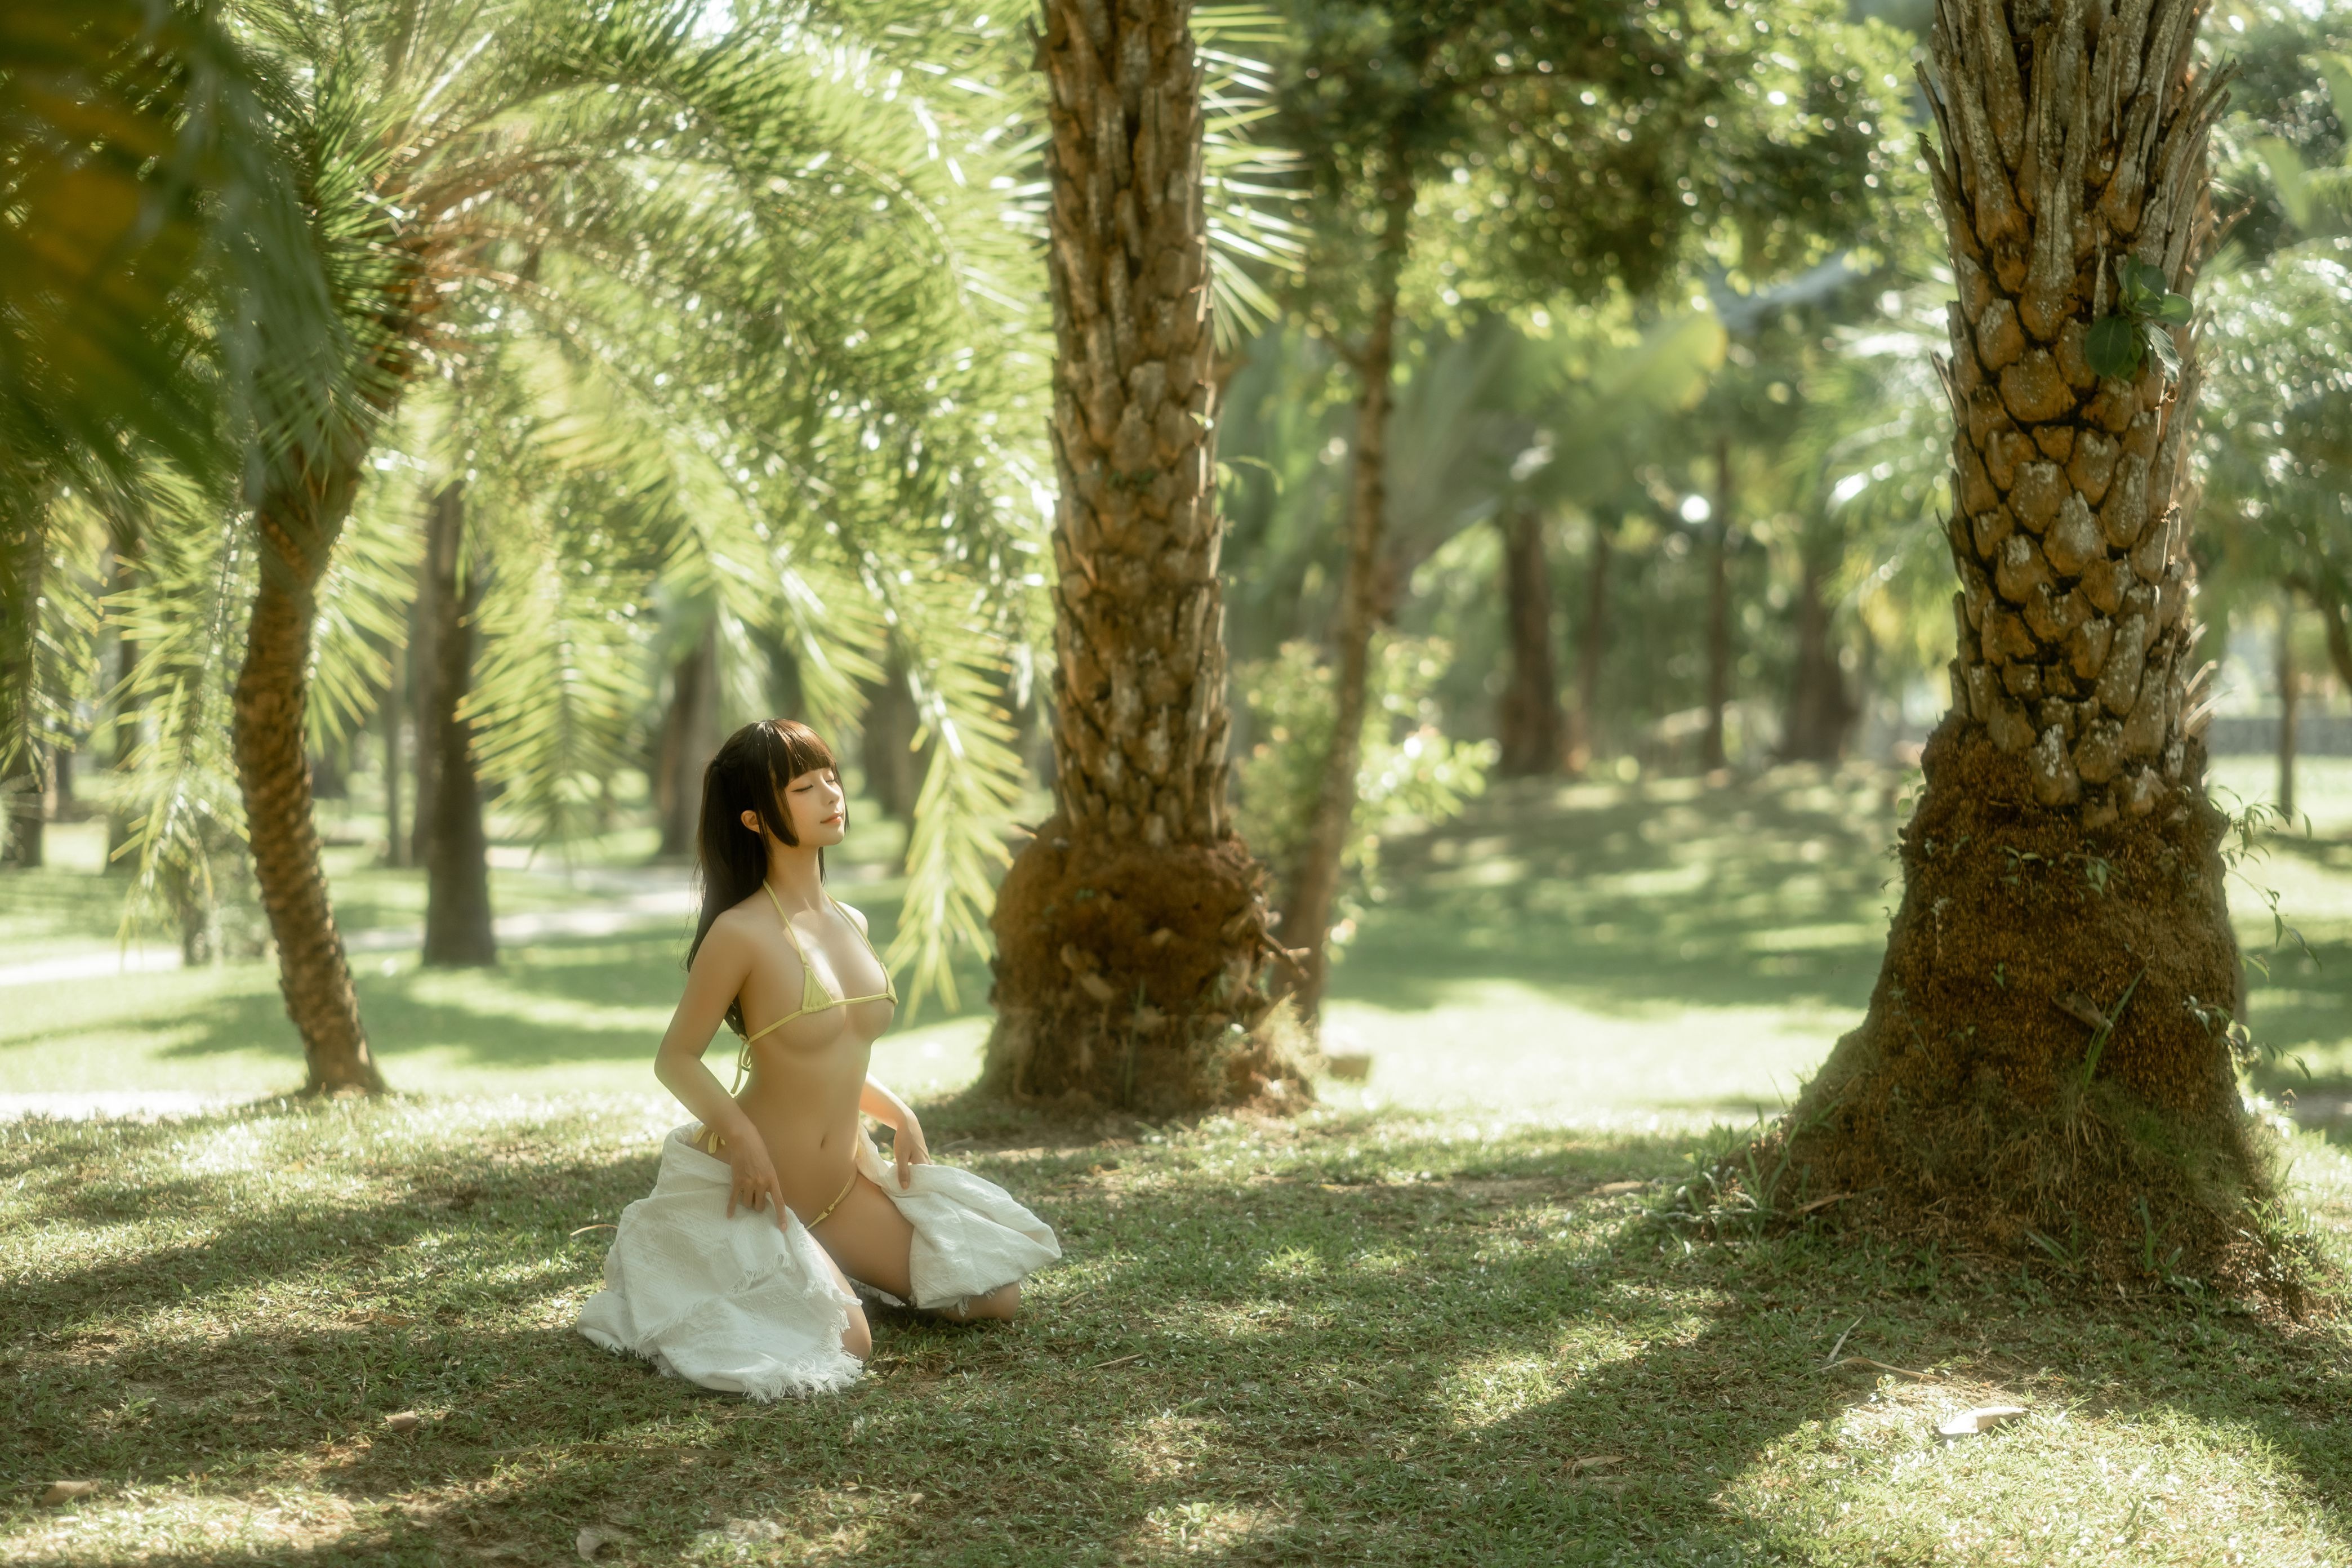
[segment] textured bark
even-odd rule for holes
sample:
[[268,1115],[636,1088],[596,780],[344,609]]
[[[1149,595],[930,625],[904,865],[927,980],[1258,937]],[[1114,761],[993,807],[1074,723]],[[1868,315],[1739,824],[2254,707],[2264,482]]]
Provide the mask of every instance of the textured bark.
[[1364,341],[1352,361],[1360,381],[1348,516],[1347,564],[1332,637],[1337,660],[1332,743],[1323,763],[1318,798],[1299,855],[1286,879],[1281,930],[1303,956],[1291,995],[1304,1019],[1317,1018],[1328,973],[1328,930],[1356,805],[1373,635],[1387,613],[1391,579],[1384,560],[1387,426],[1393,395],[1395,334],[1402,267],[1409,247],[1412,195],[1403,149],[1391,148],[1381,238],[1375,262],[1373,315]]
[[1036,62],[1046,79],[1052,205],[1047,258],[1057,345],[1051,428],[1056,476],[1053,743],[1056,808],[1009,871],[996,907],[998,1020],[989,1046],[988,1081],[1018,1096],[1174,1108],[1253,1096],[1289,1071],[1258,1030],[1268,1011],[1261,965],[1275,953],[1262,901],[1263,873],[1226,821],[1227,710],[1214,482],[1214,384],[1206,216],[1202,200],[1201,79],[1185,0],[1047,0]]
[[1703,735],[1701,762],[1702,769],[1710,773],[1727,766],[1726,716],[1731,684],[1731,636],[1728,557],[1732,540],[1734,491],[1729,437],[1718,435],[1717,447],[1717,492],[1708,536],[1708,603],[1706,626],[1706,725]]
[[1586,582],[1586,612],[1580,639],[1577,701],[1570,743],[1570,765],[1572,772],[1583,773],[1603,742],[1599,713],[1599,691],[1608,638],[1609,581],[1613,548],[1612,523],[1597,512],[1592,519],[1592,536]]
[[2295,812],[2298,701],[2300,694],[2293,646],[2294,602],[2291,590],[2282,600],[2276,675],[2280,696],[2281,714],[2277,747],[2277,808],[2283,816],[2291,819]]
[[2263,1289],[2277,1282],[2248,1209],[2268,1196],[2270,1174],[2236,1095],[2226,1028],[2244,984],[2224,898],[2223,822],[2205,798],[2190,705],[2189,456],[2200,372],[2190,332],[2174,333],[2183,369],[2176,384],[2154,366],[2129,384],[2096,378],[2084,359],[2088,327],[2113,308],[2118,261],[2137,257],[2188,293],[2212,237],[2204,153],[2221,89],[2193,63],[2197,0],[2065,0],[2004,10],[2000,0],[1942,0],[1931,38],[1931,95],[1943,150],[1927,149],[1958,282],[1947,382],[1956,426],[1950,546],[1958,574],[1952,708],[1927,748],[1925,793],[1901,843],[1906,888],[1865,1022],[1843,1039],[1759,1158],[1823,1192],[1857,1194],[1841,1212],[2035,1254],[2055,1242],[2105,1273],[2200,1272]]
[[1548,776],[1560,772],[1567,753],[1553,650],[1551,584],[1541,520],[1529,510],[1513,510],[1496,519],[1504,547],[1500,589],[1505,606],[1509,662],[1506,689],[1498,707],[1499,773],[1506,776]]
[[469,691],[480,584],[462,568],[465,520],[463,482],[452,481],[436,496],[429,517],[425,570],[436,618],[431,639],[436,662],[430,707],[420,710],[420,724],[435,731],[437,761],[434,796],[419,800],[419,816],[432,816],[426,870],[427,898],[422,958],[431,967],[493,965],[497,956],[488,873],[488,846],[479,785],[464,704]]
[[1858,713],[1831,637],[1831,615],[1822,596],[1823,569],[1810,556],[1802,562],[1795,606],[1796,649],[1780,753],[1786,760],[1832,763],[1843,754],[1846,740]]
[[707,625],[689,654],[673,668],[671,702],[666,711],[657,746],[655,793],[661,834],[657,853],[664,858],[691,857],[695,852],[704,770],[719,745],[716,626]]
[[349,432],[331,468],[299,468],[281,477],[260,499],[255,519],[263,544],[261,581],[249,622],[247,653],[234,692],[233,749],[245,799],[250,845],[260,897],[278,949],[281,991],[305,1049],[308,1093],[385,1088],[366,1038],[320,858],[304,741],[308,661],[318,579],[357,485],[362,443]]

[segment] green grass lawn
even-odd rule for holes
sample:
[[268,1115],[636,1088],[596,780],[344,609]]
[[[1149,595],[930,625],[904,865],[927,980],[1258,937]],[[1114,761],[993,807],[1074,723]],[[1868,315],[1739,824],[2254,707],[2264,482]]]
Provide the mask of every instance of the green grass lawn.
[[[650,1186],[658,1132],[677,1119],[646,1068],[679,980],[676,931],[532,943],[485,974],[420,972],[410,951],[365,955],[362,999],[399,1096],[383,1104],[230,1108],[164,1120],[0,1122],[0,1363],[14,1397],[0,1449],[0,1562],[578,1563],[583,1530],[599,1563],[2352,1563],[2352,1331],[2340,1317],[2282,1324],[2181,1288],[2129,1295],[1995,1258],[1890,1253],[1812,1232],[1760,1244],[1696,1246],[1647,1213],[1706,1147],[1705,1126],[1779,1105],[1865,1001],[1883,939],[1900,779],[1856,769],[1711,791],[1682,783],[1500,793],[1444,832],[1389,847],[1392,889],[1350,948],[1331,1015],[1374,1062],[1297,1119],[1065,1127],[971,1100],[985,974],[882,1047],[877,1069],[919,1100],[936,1150],[1008,1185],[1062,1231],[1066,1261],[1033,1281],[1022,1321],[966,1331],[885,1317],[869,1377],[846,1396],[758,1407],[658,1377],[570,1333],[619,1209]],[[248,966],[0,988],[0,1094],[163,1090],[248,1100],[293,1080],[296,1055],[268,970]],[[2249,867],[2310,940],[2257,983],[2256,1031],[2306,1064],[2265,1068],[2265,1087],[2352,1099],[2352,845],[2330,829]],[[2298,1136],[2294,1198],[2339,1256],[2352,1246],[2352,1121]],[[1993,1435],[1939,1444],[1939,1417],[1991,1402],[2030,1412]],[[897,888],[876,880],[852,893],[887,931]],[[2249,942],[2270,946],[2267,906],[2238,889]],[[100,1485],[59,1507],[37,1500],[58,1479]]]

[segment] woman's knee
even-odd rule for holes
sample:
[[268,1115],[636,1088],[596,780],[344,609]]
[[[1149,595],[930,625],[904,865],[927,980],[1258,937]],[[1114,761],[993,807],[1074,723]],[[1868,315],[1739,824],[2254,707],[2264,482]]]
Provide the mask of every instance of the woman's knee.
[[847,1321],[842,1332],[842,1348],[845,1352],[861,1361],[868,1359],[872,1351],[872,1337],[869,1324],[862,1307],[853,1305],[848,1310]]
[[967,1306],[965,1316],[1009,1321],[1016,1313],[1020,1299],[1020,1284],[1017,1280],[973,1300]]

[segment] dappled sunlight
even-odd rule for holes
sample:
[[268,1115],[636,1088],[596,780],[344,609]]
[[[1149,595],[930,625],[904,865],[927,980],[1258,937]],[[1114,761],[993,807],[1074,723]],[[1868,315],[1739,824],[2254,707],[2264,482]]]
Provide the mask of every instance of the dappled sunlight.
[[[2012,1384],[1952,1379],[1924,1384],[1889,1377],[1837,1419],[1810,1421],[1763,1450],[1722,1492],[1723,1504],[1776,1532],[1820,1539],[1826,1550],[2021,1564],[2085,1560],[2171,1564],[2234,1561],[2258,1542],[2268,1562],[2336,1562],[2347,1540],[2304,1494],[2294,1471],[2252,1432],[2234,1423],[2210,1423],[2179,1409],[2102,1413],[2060,1373],[2042,1370]],[[1981,1436],[1940,1439],[1937,1423],[1963,1409],[1986,1405],[2021,1405],[2028,1414]]]

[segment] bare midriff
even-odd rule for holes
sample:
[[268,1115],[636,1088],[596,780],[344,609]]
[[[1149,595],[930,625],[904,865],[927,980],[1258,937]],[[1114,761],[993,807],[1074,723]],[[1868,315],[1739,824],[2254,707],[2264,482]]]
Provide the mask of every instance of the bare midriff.
[[[895,1003],[883,997],[836,1005],[796,1018],[752,1039],[747,1048],[751,1070],[735,1100],[761,1136],[789,1207],[806,1223],[830,1209],[851,1182],[860,1127],[859,1110],[874,1043],[893,1020]],[[741,992],[742,1016],[755,1034],[768,1019],[785,1016],[803,992],[803,963],[814,969],[819,984],[835,994],[872,996],[887,986],[887,976],[846,917],[829,908],[823,935],[803,939],[806,960],[774,925],[762,933],[763,945],[772,943],[772,961],[757,965]]]

